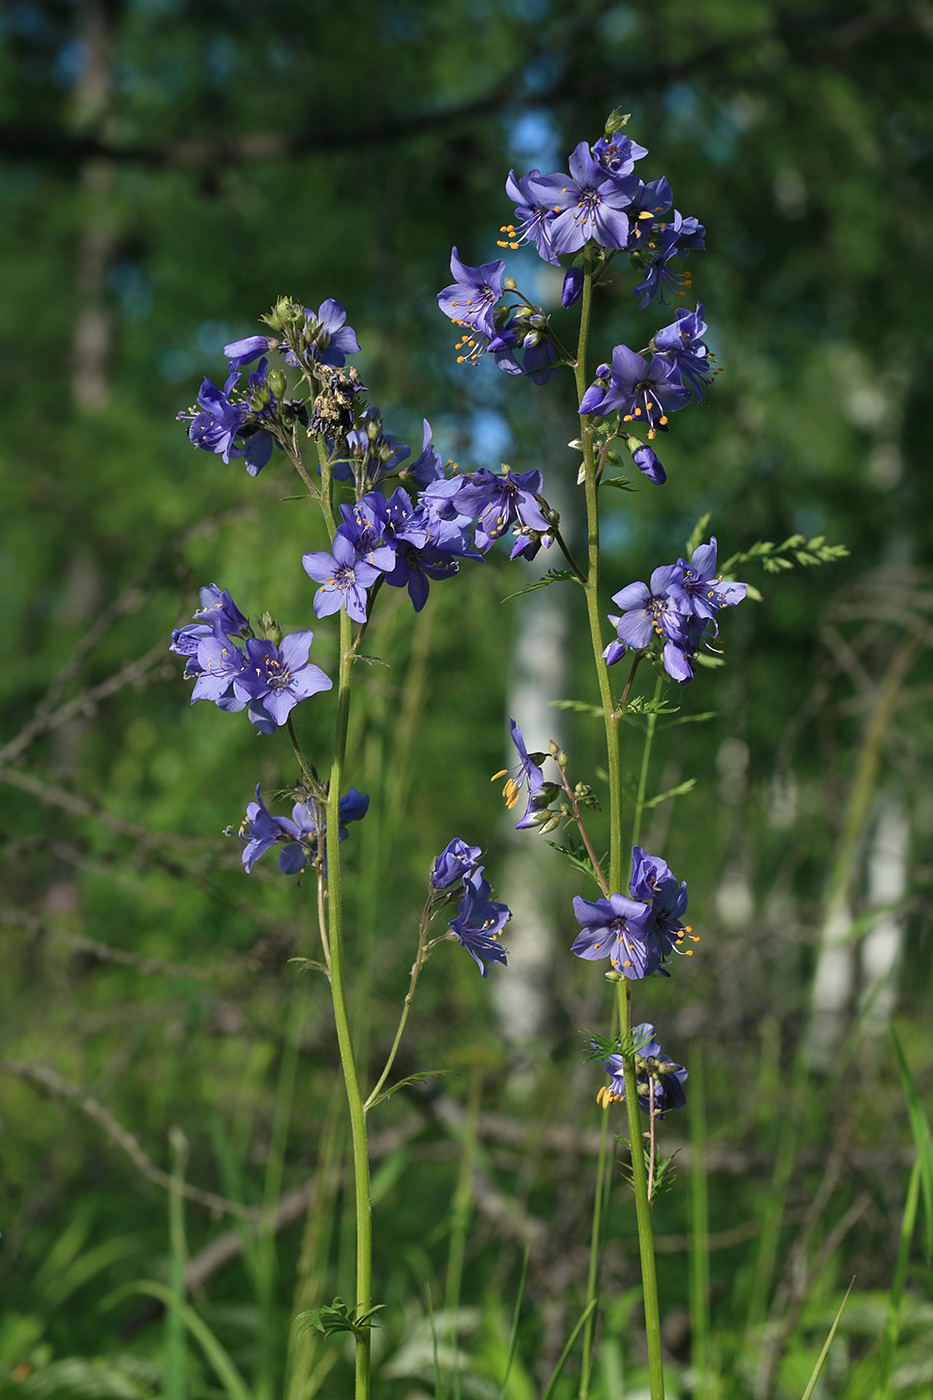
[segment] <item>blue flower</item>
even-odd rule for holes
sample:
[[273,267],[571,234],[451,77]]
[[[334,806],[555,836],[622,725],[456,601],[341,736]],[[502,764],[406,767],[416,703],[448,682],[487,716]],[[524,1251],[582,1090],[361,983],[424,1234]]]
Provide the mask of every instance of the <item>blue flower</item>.
[[666,429],[668,413],[680,409],[691,401],[691,391],[677,378],[672,378],[672,364],[662,356],[656,355],[649,362],[625,345],[618,345],[613,351],[609,385],[595,383],[585,393],[579,407],[580,413],[604,417],[617,410],[621,412],[623,422],[646,427],[650,439],[659,427]]
[[528,755],[521,729],[514,719],[509,717],[510,735],[519,755],[519,762],[512,767],[501,770],[492,776],[491,782],[506,777],[503,793],[508,809],[514,807],[523,788],[528,788],[528,801],[525,814],[516,825],[516,829],[526,829],[537,824],[532,818],[539,809],[534,806],[535,798],[548,788],[538,760],[544,761],[544,754]]
[[[347,313],[342,305],[332,298],[327,298],[316,312],[304,307],[304,324],[300,332],[302,358],[308,364],[316,363],[341,368],[346,364],[346,355],[359,352],[360,348],[356,335],[352,328],[345,325]],[[299,364],[299,360],[291,350],[286,355],[286,362],[293,365]]]
[[656,942],[650,939],[652,925],[651,910],[647,903],[630,899],[620,894],[612,894],[607,898],[589,901],[578,896],[573,899],[574,914],[582,929],[572,945],[572,952],[582,959],[596,960],[608,957],[613,968],[631,980],[641,979],[661,968],[661,954]]
[[746,597],[748,587],[744,583],[727,581],[716,575],[717,540],[712,536],[708,544],[699,546],[694,552],[690,564],[682,558],[678,560],[678,565],[683,571],[683,589],[689,602],[689,609],[699,618],[712,619],[718,610],[725,606],[734,606]]
[[537,470],[517,474],[508,469],[500,476],[484,468],[480,468],[467,479],[450,501],[455,509],[478,522],[475,539],[477,548],[485,553],[497,538],[507,532],[514,521],[519,521],[522,525],[546,534],[552,524],[543,513],[535,497],[543,490],[543,475]]
[[199,589],[200,608],[192,615],[196,620],[212,624],[216,617],[219,621],[223,632],[230,637],[248,634],[250,630],[248,620],[235,605],[229,592],[212,583]]
[[449,889],[461,882],[473,871],[482,852],[480,846],[470,846],[460,838],[454,838],[434,860],[430,881],[432,887],[436,892]]
[[333,553],[314,551],[302,555],[302,564],[311,579],[323,585],[314,594],[313,609],[316,617],[321,618],[335,613],[343,606],[351,619],[363,623],[367,615],[367,590],[379,577],[382,570],[363,559],[343,526],[339,526],[333,540]]
[[502,280],[505,264],[501,259],[475,268],[460,262],[457,248],[453,247],[450,265],[455,282],[437,295],[439,307],[455,324],[492,340],[496,333],[492,311],[503,295]]
[[457,916],[449,923],[449,931],[471,954],[484,978],[488,975],[487,962],[507,963],[507,950],[498,941],[500,933],[512,914],[505,904],[490,900],[491,889],[483,874],[485,868],[479,865],[465,878],[463,895],[458,908]]
[[625,249],[629,238],[629,223],[626,211],[631,203],[631,196],[624,182],[611,175],[593,156],[586,141],[579,143],[569,160],[570,175],[558,177],[564,182],[555,202],[556,216],[550,227],[551,246],[556,254],[575,252],[592,239],[606,249]]
[[516,179],[514,171],[510,171],[506,184],[506,191],[516,207],[515,214],[518,224],[503,225],[500,230],[506,237],[498,242],[498,246],[516,249],[529,242],[533,243],[540,257],[551,265],[560,265],[551,243],[551,229],[555,216],[554,202],[562,186],[562,177],[555,175],[541,177],[538,170],[534,169],[525,176]]
[[654,336],[652,344],[659,357],[668,361],[672,369],[693,392],[698,402],[702,399],[702,387],[709,382],[713,373],[709,363],[710,359],[709,351],[702,338],[707,328],[703,304],[698,304],[695,311],[691,312],[684,308],[677,308],[675,312],[675,322],[659,331]]
[[249,719],[261,732],[270,733],[278,726],[284,725],[295,705],[314,694],[331,689],[334,682],[319,667],[307,660],[313,633],[307,629],[285,635],[278,646],[267,640],[251,637],[245,643],[245,663],[236,680],[236,686],[250,700]]
[[228,344],[223,347],[223,353],[229,358],[231,371],[236,371],[260,357],[268,354],[279,346],[280,342],[275,338],[263,335],[253,335]]
[[[190,441],[198,448],[220,454],[225,463],[229,462],[231,456],[243,456],[243,449],[235,445],[236,438],[240,436],[249,411],[244,404],[231,402],[230,397],[239,379],[239,373],[235,372],[229,376],[222,391],[207,378],[202,382],[197,399],[202,412],[192,415],[188,431]],[[180,414],[179,418],[188,416]]]
[[633,257],[646,271],[646,277],[633,290],[634,295],[640,297],[639,306],[643,310],[657,295],[663,300],[666,289],[673,289],[676,295],[682,296],[691,288],[691,275],[688,269],[678,273],[671,265],[674,257],[686,258],[690,251],[703,248],[705,244],[705,228],[695,217],[684,218],[676,209],[669,223],[657,226],[659,230],[655,237],[643,237],[640,249]]
[[[629,889],[632,898],[649,902],[652,921],[651,936],[660,948],[662,961],[666,963],[672,951],[680,952],[685,935],[691,935],[695,943],[699,937],[692,934],[691,928],[683,924],[681,918],[688,905],[687,882],[678,883],[665,862],[661,858],[651,856],[639,845],[632,849],[632,873]],[[688,955],[692,955],[692,950],[682,950]]]
[[[275,843],[284,843],[278,862],[280,871],[285,874],[300,874],[307,864],[320,862],[322,871],[326,874],[326,856],[323,852],[323,838],[326,831],[326,822],[319,833],[312,803],[298,802],[294,803],[291,819],[270,815],[262,801],[260,787],[257,783],[256,801],[248,804],[244,821],[239,834],[245,844],[242,859],[248,874],[254,863]],[[339,803],[340,823],[338,834],[341,844],[348,835],[344,823],[362,819],[369,806],[369,796],[352,787]]]

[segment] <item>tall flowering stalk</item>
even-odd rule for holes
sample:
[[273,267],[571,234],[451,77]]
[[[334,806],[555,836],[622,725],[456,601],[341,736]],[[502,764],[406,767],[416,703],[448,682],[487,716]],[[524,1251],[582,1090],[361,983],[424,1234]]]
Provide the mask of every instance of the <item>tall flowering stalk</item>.
[[[349,357],[361,349],[341,304],[329,298],[315,311],[283,297],[264,319],[265,331],[225,346],[230,369],[222,390],[206,379],[187,418],[191,443],[228,461],[241,458],[253,477],[278,457],[290,463],[325,523],[330,548],[307,551],[296,563],[313,586],[305,613],[338,630],[338,672],[331,678],[309,658],[314,633],[306,626],[285,634],[268,611],[254,627],[220,585],[204,586],[193,621],[173,632],[172,650],[185,657],[193,698],[245,717],[264,736],[287,733],[297,768],[290,816],[272,813],[258,785],[239,832],[246,872],[276,846],[280,872],[314,882],[318,926],[350,1116],[356,1211],[356,1294],[351,1307],[338,1300],[303,1317],[322,1332],[351,1331],[356,1344],[356,1400],[371,1394],[372,1232],[367,1116],[393,1090],[389,1080],[424,962],[442,940],[461,944],[482,974],[508,960],[500,938],[511,912],[493,897],[479,848],[455,836],[431,867],[407,993],[388,1060],[370,1087],[357,1059],[349,1009],[341,846],[370,803],[349,781],[347,742],[355,660],[385,587],[406,590],[415,612],[425,607],[432,582],[444,581],[509,537],[512,559],[530,559],[555,543],[570,567],[551,576],[583,588],[605,731],[609,798],[609,856],[604,869],[586,826],[594,792],[568,776],[569,758],[552,744],[548,754],[528,753],[519,723],[510,721],[518,762],[503,774],[508,806],[527,796],[518,828],[549,832],[563,823],[575,829],[581,843],[575,863],[595,884],[572,900],[578,931],[570,951],[587,962],[608,959],[618,1033],[590,1042],[610,1077],[597,1096],[604,1111],[625,1104],[638,1225],[652,1398],[664,1396],[650,1204],[665,1166],[656,1153],[656,1125],[683,1101],[686,1071],[660,1050],[652,1025],[633,1026],[633,984],[661,974],[694,935],[683,921],[688,895],[664,862],[637,844],[654,720],[662,702],[631,693],[641,664],[685,685],[704,648],[716,645],[719,612],[744,598],[745,586],[716,576],[716,539],[614,593],[610,640],[600,598],[599,490],[624,451],[651,485],[664,484],[666,471],[651,445],[675,412],[700,399],[711,374],[703,306],[679,309],[638,351],[619,343],[591,375],[588,364],[593,295],[613,261],[626,257],[639,278],[632,290],[642,310],[690,286],[682,260],[703,245],[703,225],[678,213],[665,178],[643,182],[633,169],[648,152],[621,132],[626,119],[613,114],[600,141],[577,144],[567,173],[510,175],[505,188],[515,203],[515,221],[504,226],[503,248],[532,242],[544,261],[564,267],[563,307],[580,307],[576,349],[568,351],[548,315],[521,292],[500,259],[471,268],[453,248],[450,285],[437,296],[440,310],[458,327],[457,358],[472,365],[489,353],[502,371],[542,385],[569,368],[574,381],[587,523],[586,558],[571,556],[539,470],[459,473],[435,451],[427,422],[419,455],[389,433]],[[639,800],[625,848],[619,721],[635,705],[648,719]],[[327,757],[305,754],[298,734],[303,703],[332,703],[335,739]],[[592,1345],[605,1153],[600,1156],[580,1394],[587,1392]],[[610,669],[625,657],[630,664],[619,694]],[[642,1113],[649,1122],[647,1153],[642,1150]],[[301,452],[307,438],[315,444],[313,464]],[[437,917],[447,917],[447,929],[430,936]]]
[[[580,929],[570,951],[585,960],[609,959],[607,977],[615,988],[618,1034],[600,1044],[596,1053],[613,1077],[598,1097],[603,1108],[625,1103],[639,1237],[651,1394],[657,1400],[665,1393],[650,1201],[657,1185],[656,1120],[684,1101],[685,1070],[661,1053],[651,1026],[633,1027],[633,985],[647,975],[669,975],[668,963],[693,935],[681,919],[687,904],[686,885],[675,880],[665,863],[636,844],[660,690],[651,701],[638,697],[647,727],[638,805],[632,822],[631,877],[623,893],[626,858],[619,723],[634,701],[632,685],[644,659],[681,685],[691,680],[699,653],[719,636],[715,614],[745,597],[745,586],[715,577],[716,540],[694,551],[693,558],[657,568],[648,583],[631,583],[613,596],[621,615],[609,615],[617,636],[607,643],[600,593],[600,488],[607,468],[623,449],[650,483],[662,486],[667,474],[651,443],[669,429],[671,415],[700,398],[712,375],[703,306],[677,308],[673,321],[649,335],[641,352],[619,343],[591,377],[588,360],[594,290],[614,261],[625,256],[640,278],[633,289],[640,310],[690,287],[690,275],[676,266],[704,244],[704,226],[672,209],[673,195],[664,177],[646,183],[634,173],[634,164],[649,153],[621,132],[627,119],[614,112],[596,144],[579,143],[569,160],[569,173],[510,175],[506,187],[516,206],[516,221],[503,226],[502,248],[532,243],[543,260],[558,265],[566,257],[562,304],[580,306],[576,352],[567,352],[542,309],[533,305],[505,275],[502,261],[470,269],[455,251],[450,265],[457,281],[438,296],[441,310],[462,328],[467,361],[491,352],[500,369],[541,382],[565,365],[572,370],[580,421],[581,483],[586,503],[586,559],[582,567],[568,551],[540,487],[535,495],[548,526],[518,515],[516,553],[557,541],[571,568],[559,577],[582,585],[605,732],[609,805],[608,869],[597,859],[583,813],[593,800],[589,787],[568,781],[566,756],[551,745],[561,781],[547,782],[543,754],[528,754],[519,725],[511,720],[520,776],[505,785],[509,806],[527,786],[528,806],[517,827],[549,832],[562,823],[575,826],[582,841],[581,859],[602,894],[594,900],[577,895],[572,904]],[[588,1392],[606,1154],[601,1152],[596,1190],[580,1398]],[[610,668],[628,654],[631,665],[620,696],[614,691]],[[642,1112],[650,1123],[647,1157],[642,1148]]]

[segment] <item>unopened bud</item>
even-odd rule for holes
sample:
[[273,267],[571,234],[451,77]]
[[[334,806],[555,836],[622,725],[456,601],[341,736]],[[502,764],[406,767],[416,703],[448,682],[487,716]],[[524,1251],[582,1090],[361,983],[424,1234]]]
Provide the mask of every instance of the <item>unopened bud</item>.
[[568,756],[565,751],[561,750],[560,751],[557,756],[557,761],[561,768],[566,768],[568,761]]
[[560,825],[561,818],[557,815],[553,815],[549,821],[543,824],[540,828],[540,834],[545,835],[552,831]]
[[278,330],[283,330],[303,319],[303,308],[289,297],[279,297],[273,309],[265,319],[272,328]]
[[604,974],[607,981],[614,983],[616,983],[622,980],[622,974],[614,970],[609,970]]
[[617,132],[623,129],[629,120],[631,115],[630,113],[622,113],[621,108],[614,108],[607,118],[605,126],[605,135],[608,139]]
[[278,646],[282,639],[283,633],[279,625],[269,611],[265,611],[260,614],[259,622],[264,638],[269,641]]
[[558,744],[552,740],[549,744],[549,750],[551,757],[560,762],[559,756],[560,752]]
[[514,278],[507,276],[502,279],[502,286],[505,291],[513,292],[517,290],[517,284]]
[[266,381],[272,394],[278,399],[282,399],[286,386],[286,382],[284,374],[279,369],[273,369],[268,372]]

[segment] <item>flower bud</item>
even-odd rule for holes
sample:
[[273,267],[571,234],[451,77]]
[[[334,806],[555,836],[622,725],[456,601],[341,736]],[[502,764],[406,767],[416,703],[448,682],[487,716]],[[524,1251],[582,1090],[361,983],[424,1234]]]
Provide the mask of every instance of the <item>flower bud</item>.
[[279,625],[269,611],[264,611],[260,614],[259,623],[265,639],[271,642],[277,647],[282,640],[283,633]]
[[560,824],[561,818],[556,814],[551,817],[551,819],[540,827],[540,834],[545,835],[557,828]]
[[663,484],[666,480],[666,473],[659,459],[652,449],[635,436],[627,435],[625,440],[626,446],[639,470],[651,481],[656,484]]
[[274,330],[284,330],[289,326],[295,324],[303,319],[303,308],[291,298],[285,296],[278,298],[272,311],[264,319]]
[[551,757],[559,761],[559,752],[560,752],[558,744],[552,740],[549,744],[549,752]]
[[557,762],[561,768],[566,768],[568,761],[568,756],[565,751],[561,750],[560,751],[557,756]]
[[606,980],[613,983],[616,983],[622,980],[622,974],[614,970],[609,970],[604,975]]
[[606,121],[605,130],[605,135],[608,140],[614,134],[624,128],[630,118],[631,114],[623,114],[620,108],[616,107],[609,115]]
[[267,377],[267,383],[271,392],[277,399],[281,399],[284,393],[286,386],[286,382],[284,374],[279,369],[273,369],[268,372]]
[[512,292],[517,291],[517,284],[514,278],[510,276],[505,276],[502,280],[502,286],[505,291]]

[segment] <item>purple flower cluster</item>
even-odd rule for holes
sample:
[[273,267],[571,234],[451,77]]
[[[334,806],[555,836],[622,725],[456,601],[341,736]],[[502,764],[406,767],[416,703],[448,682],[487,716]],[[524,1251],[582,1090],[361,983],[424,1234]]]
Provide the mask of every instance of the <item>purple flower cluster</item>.
[[[308,413],[302,401],[284,399],[285,381],[280,371],[270,371],[267,356],[276,351],[284,353],[287,364],[309,368],[316,365],[343,367],[347,355],[360,350],[354,330],[345,325],[346,313],[342,304],[327,298],[316,313],[305,307],[303,323],[290,329],[298,354],[284,341],[268,335],[251,335],[223,346],[231,368],[222,390],[206,378],[199,389],[196,408],[177,416],[189,423],[189,438],[196,447],[219,454],[226,463],[233,457],[244,457],[248,473],[255,477],[270,460],[274,445],[281,447],[278,432],[295,420],[308,426]],[[240,388],[241,370],[259,358],[257,369],[248,373],[246,385]]]
[[[639,1107],[647,1114],[654,1113],[655,1117],[660,1117],[670,1110],[685,1105],[686,1098],[682,1085],[689,1075],[685,1067],[672,1061],[668,1055],[662,1052],[656,1039],[654,1026],[643,1022],[633,1030],[635,1072]],[[596,1100],[604,1107],[625,1100],[624,1071],[625,1056],[613,1053],[600,1060],[610,1075],[610,1083],[600,1090]]]
[[481,851],[480,847],[472,847],[459,838],[454,838],[437,857],[432,868],[431,889],[436,893],[454,891],[462,885],[462,893],[457,914],[448,927],[448,936],[457,940],[472,956],[484,978],[488,975],[487,962],[507,963],[507,950],[498,942],[502,929],[511,917],[508,905],[491,900],[491,889],[484,877],[484,867],[477,864]]
[[[537,169],[520,178],[511,171],[505,187],[515,206],[515,222],[503,226],[502,247],[516,248],[530,242],[544,260],[557,266],[561,255],[576,253],[591,241],[609,252],[628,252],[646,276],[635,292],[643,306],[666,289],[688,280],[671,269],[671,259],[703,247],[704,229],[695,218],[685,218],[676,210],[667,218],[674,200],[668,181],[663,177],[647,183],[634,174],[634,164],[649,152],[618,131],[592,146],[581,141],[569,158],[569,174],[558,172],[542,176]],[[571,304],[579,290],[572,276],[563,296],[563,305]]]
[[[245,820],[239,833],[244,845],[242,859],[246,872],[250,873],[255,862],[275,843],[284,843],[278,862],[280,871],[286,874],[299,874],[308,864],[318,865],[326,875],[326,856],[323,849],[327,823],[322,819],[319,832],[313,804],[298,801],[293,805],[291,819],[270,815],[263,802],[259,783],[256,786],[256,801],[248,803]],[[369,796],[352,787],[340,801],[339,842],[347,838],[346,823],[363,819],[369,807]]]
[[628,897],[617,893],[591,902],[577,896],[573,901],[574,913],[582,929],[571,948],[577,956],[587,960],[609,958],[612,968],[630,980],[637,980],[658,972],[668,977],[664,966],[672,952],[680,951],[684,938],[692,931],[680,921],[688,902],[686,883],[678,883],[663,860],[648,855],[641,846],[634,846],[632,853],[632,871]]
[[663,667],[673,679],[685,684],[694,677],[693,664],[702,645],[709,646],[718,635],[716,615],[721,608],[736,604],[746,597],[747,587],[744,583],[725,581],[715,574],[717,542],[713,536],[709,543],[696,548],[690,562],[680,557],[675,565],[659,567],[652,572],[649,583],[634,582],[613,596],[613,601],[623,610],[620,616],[609,614],[618,636],[602,653],[608,665],[614,664],[629,648],[645,650],[655,635],[661,639]]
[[[658,430],[667,431],[669,414],[702,397],[702,388],[711,379],[710,354],[702,338],[707,329],[702,304],[698,304],[694,313],[678,307],[675,321],[655,334],[648,359],[622,344],[613,349],[611,364],[599,367],[596,382],[587,389],[579,406],[579,413],[602,417],[619,412],[621,423],[645,432],[650,441]],[[627,444],[639,469],[651,480],[660,483],[665,480],[664,470],[654,453],[640,439],[629,434]]]
[[458,558],[478,558],[516,523],[521,530],[547,531],[551,526],[536,499],[544,483],[540,472],[515,473],[508,469],[498,476],[484,468],[470,474],[445,476],[441,460],[430,442],[430,425],[425,425],[425,447],[408,474],[423,487],[414,503],[404,488],[399,486],[388,499],[378,491],[367,492],[354,506],[341,505],[341,524],[337,527],[330,551],[310,551],[301,558],[308,576],[320,585],[313,599],[315,616],[326,617],[343,607],[352,620],[363,623],[368,616],[369,590],[380,580],[393,587],[406,587],[416,611],[421,611],[428,597],[430,579],[443,579],[459,571]]
[[228,592],[213,584],[200,590],[201,609],[193,615],[197,621],[174,631],[169,649],[187,658],[185,675],[195,681],[190,703],[204,699],[231,713],[247,709],[251,723],[265,734],[285,724],[294,705],[316,693],[332,689],[332,680],[317,666],[308,660],[313,633],[305,629],[284,636],[278,644],[253,635],[246,618],[238,611]]
[[[274,445],[280,445],[274,431],[286,407],[282,399],[284,380],[278,372],[269,372],[267,359],[262,357],[256,370],[249,373],[245,388],[239,389],[241,356],[236,359],[222,390],[209,379],[203,381],[197,397],[198,409],[177,415],[180,420],[189,420],[188,437],[196,447],[221,455],[223,461],[228,463],[231,457],[244,457],[248,473],[255,477],[269,461]],[[306,422],[307,417],[301,404],[287,404],[289,412]],[[266,337],[252,337],[255,342]],[[247,342],[237,342],[237,347]]]
[[557,369],[555,349],[550,338],[548,321],[541,308],[526,304],[498,306],[504,294],[503,283],[504,261],[500,259],[476,268],[463,263],[454,246],[450,264],[454,282],[437,295],[439,307],[463,333],[456,346],[459,363],[476,363],[484,354],[491,353],[498,367],[506,373],[526,376],[538,385],[546,382]]

